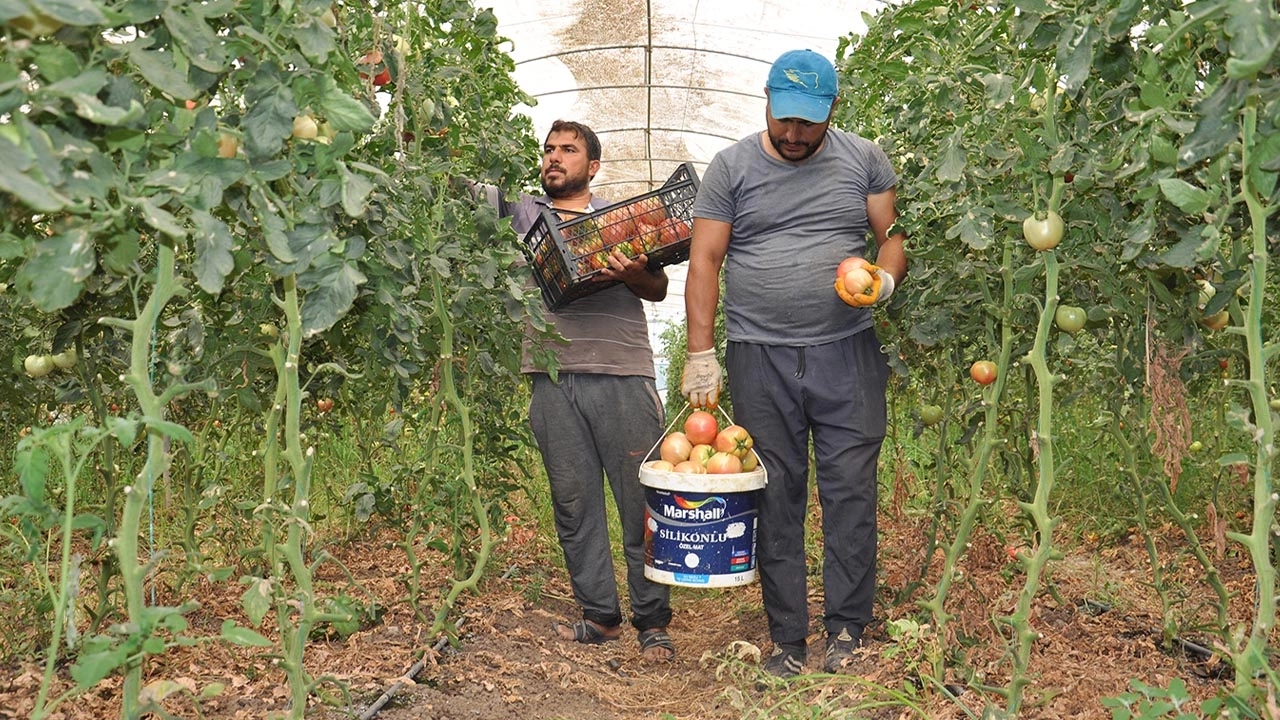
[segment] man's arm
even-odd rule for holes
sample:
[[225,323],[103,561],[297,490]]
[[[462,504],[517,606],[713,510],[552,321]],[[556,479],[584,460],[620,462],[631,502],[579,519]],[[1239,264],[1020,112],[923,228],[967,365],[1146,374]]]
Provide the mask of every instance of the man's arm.
[[867,196],[867,215],[876,241],[877,249],[875,265],[892,275],[897,284],[905,278],[908,269],[904,246],[906,234],[896,230],[893,236],[889,236],[888,232],[898,217],[895,206],[896,198],[896,189],[891,189],[884,192]]
[[693,221],[693,231],[685,293],[687,332],[687,348],[690,353],[712,349],[714,341],[714,321],[719,299],[719,275],[730,241],[731,223],[695,217]]

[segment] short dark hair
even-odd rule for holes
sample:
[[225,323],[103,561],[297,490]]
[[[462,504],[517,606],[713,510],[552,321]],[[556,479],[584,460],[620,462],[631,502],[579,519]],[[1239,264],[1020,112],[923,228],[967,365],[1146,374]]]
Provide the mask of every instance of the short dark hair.
[[583,139],[586,145],[588,160],[601,160],[601,145],[597,136],[591,128],[584,124],[575,121],[555,120],[552,125],[547,137],[553,134],[563,132],[571,132]]

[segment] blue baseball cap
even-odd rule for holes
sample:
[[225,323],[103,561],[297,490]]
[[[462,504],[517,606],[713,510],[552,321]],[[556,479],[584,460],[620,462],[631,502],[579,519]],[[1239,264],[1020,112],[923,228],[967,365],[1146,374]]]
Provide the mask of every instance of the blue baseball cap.
[[783,54],[775,61],[770,70],[767,83],[771,116],[776,119],[797,118],[816,123],[826,122],[829,117],[832,105],[837,95],[837,76],[832,63],[817,53],[807,49],[789,51]]

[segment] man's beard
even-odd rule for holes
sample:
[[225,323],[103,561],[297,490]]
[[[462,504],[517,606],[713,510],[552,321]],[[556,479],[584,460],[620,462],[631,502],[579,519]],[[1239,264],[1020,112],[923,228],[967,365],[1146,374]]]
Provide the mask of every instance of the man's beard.
[[822,145],[825,139],[826,131],[814,142],[804,144],[804,149],[799,156],[788,155],[795,150],[783,151],[784,144],[780,136],[775,136],[771,133],[767,133],[770,142],[778,154],[789,161],[796,162],[804,160],[812,156]]
[[561,176],[551,184],[544,173],[542,180],[542,187],[547,196],[552,199],[560,199],[579,194],[587,190],[589,186],[590,178],[584,174],[580,176],[571,176],[562,168],[557,168]]

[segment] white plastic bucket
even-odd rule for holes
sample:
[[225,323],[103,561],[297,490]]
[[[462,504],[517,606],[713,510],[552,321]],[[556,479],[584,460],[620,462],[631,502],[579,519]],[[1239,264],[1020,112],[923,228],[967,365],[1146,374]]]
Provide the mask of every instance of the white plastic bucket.
[[645,578],[664,584],[697,587],[726,587],[750,584],[756,577],[757,492],[766,485],[767,477],[763,467],[744,473],[722,474],[692,474],[652,469],[646,461],[639,471],[640,482],[645,488]]

